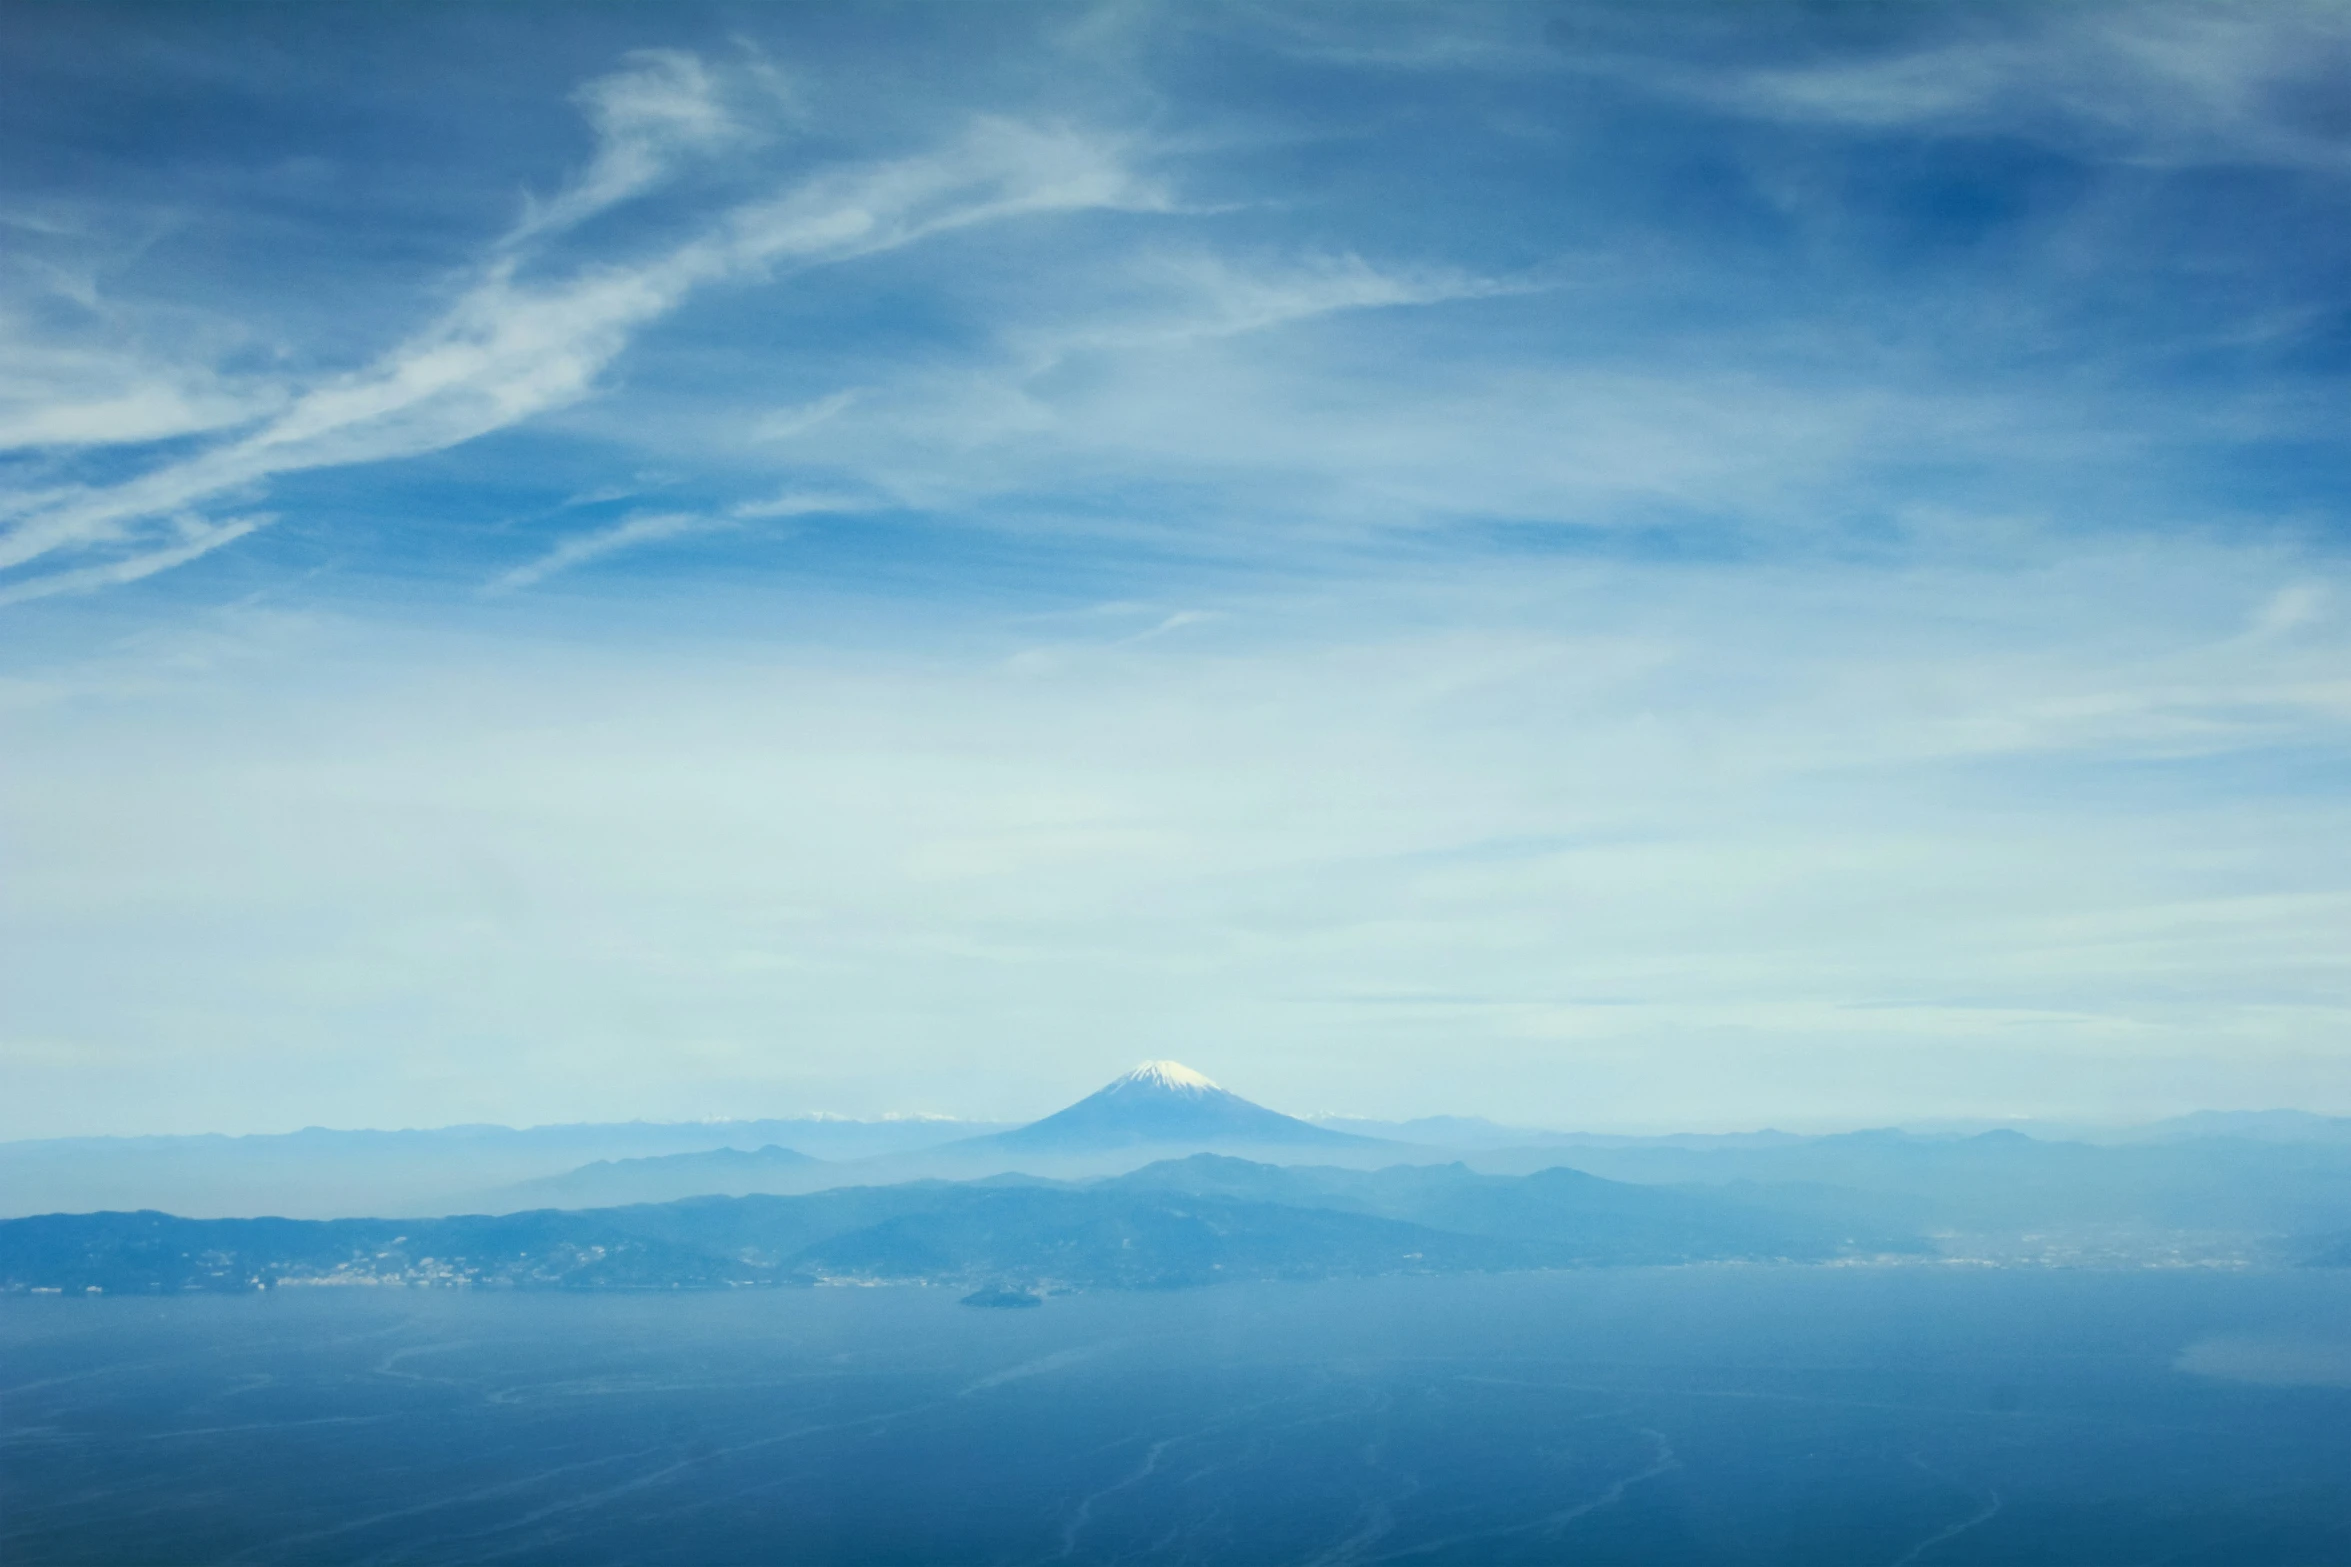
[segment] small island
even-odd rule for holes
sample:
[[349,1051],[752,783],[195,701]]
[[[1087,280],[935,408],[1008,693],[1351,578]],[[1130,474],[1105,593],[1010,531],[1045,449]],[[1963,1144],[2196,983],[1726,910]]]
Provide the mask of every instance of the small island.
[[962,1297],[959,1303],[966,1306],[1009,1309],[1040,1307],[1043,1303],[1042,1296],[1022,1289],[1006,1286],[998,1286],[983,1289]]

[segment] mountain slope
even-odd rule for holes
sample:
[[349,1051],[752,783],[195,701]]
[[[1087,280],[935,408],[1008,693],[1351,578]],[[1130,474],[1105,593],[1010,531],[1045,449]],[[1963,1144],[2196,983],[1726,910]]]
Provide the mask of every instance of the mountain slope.
[[982,1145],[1001,1150],[1081,1153],[1149,1145],[1204,1147],[1374,1147],[1377,1141],[1327,1129],[1257,1105],[1174,1061],[1144,1062],[1087,1098],[1025,1127],[953,1145],[964,1150]]
[[722,1149],[645,1158],[598,1161],[564,1173],[500,1189],[487,1195],[504,1211],[532,1208],[592,1208],[672,1201],[688,1197],[802,1190],[821,1181],[809,1178],[828,1168],[828,1162],[772,1143],[756,1150]]

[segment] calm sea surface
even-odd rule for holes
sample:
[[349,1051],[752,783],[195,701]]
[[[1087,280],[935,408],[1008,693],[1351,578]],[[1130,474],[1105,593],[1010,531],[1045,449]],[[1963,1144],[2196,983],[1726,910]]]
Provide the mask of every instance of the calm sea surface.
[[0,1298],[0,1563],[551,1563],[1476,1562],[1871,1564],[2351,1564],[2351,1276],[1713,1268],[1355,1282],[1060,1297],[1035,1310],[976,1310],[919,1289],[575,1296],[292,1289],[246,1298]]

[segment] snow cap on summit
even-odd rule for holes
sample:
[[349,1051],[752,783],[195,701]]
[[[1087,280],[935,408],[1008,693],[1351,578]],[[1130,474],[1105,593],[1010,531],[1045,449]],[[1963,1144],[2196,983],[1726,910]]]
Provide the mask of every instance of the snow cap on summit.
[[1217,1149],[1355,1145],[1369,1147],[1377,1144],[1304,1122],[1248,1101],[1178,1062],[1146,1061],[1085,1098],[1031,1124],[981,1140],[998,1149],[1068,1153],[1152,1147],[1189,1152]]
[[1187,1092],[1209,1091],[1218,1087],[1211,1079],[1177,1062],[1166,1060],[1154,1060],[1141,1063],[1122,1077],[1119,1082]]

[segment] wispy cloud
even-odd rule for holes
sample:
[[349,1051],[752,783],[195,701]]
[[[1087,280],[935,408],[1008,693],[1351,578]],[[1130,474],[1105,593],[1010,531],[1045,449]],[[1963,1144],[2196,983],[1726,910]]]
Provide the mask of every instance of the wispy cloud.
[[[980,270],[994,297],[956,297],[966,280],[936,272],[898,285],[964,320],[911,348],[860,342],[789,393],[799,365],[731,359],[697,404],[640,394],[601,428],[583,411],[645,329],[710,290],[870,256],[1024,215],[1174,207],[1118,136],[980,117],[910,156],[836,162],[659,235],[608,248],[591,222],[703,163],[724,167],[735,190],[774,137],[743,70],[675,50],[643,52],[575,94],[597,146],[579,174],[486,247],[453,301],[364,369],[290,389],[162,373],[137,360],[91,370],[87,397],[19,399],[26,427],[114,442],[162,434],[216,438],[125,483],[30,488],[0,500],[0,572],[184,546],[163,520],[194,509],[248,504],[278,475],[431,453],[567,409],[576,426],[651,449],[668,440],[732,482],[831,485],[989,523],[991,506],[1025,525],[1088,511],[1111,486],[1146,486],[1176,500],[1118,523],[1140,537],[1209,536],[1223,518],[1262,541],[1279,515],[1305,536],[1494,518],[1574,524],[1653,519],[1660,510],[1801,519],[1864,503],[1867,464],[2115,455],[2172,444],[2186,412],[2078,361],[2075,381],[1961,386],[1940,345],[1904,351],[1913,323],[1987,318],[1974,342],[2030,331],[2034,292],[1837,301],[1850,318],[1792,307],[1782,330],[1676,324],[1678,306],[1645,298],[1634,255],[1580,268],[1520,252],[1509,265],[1385,257],[1339,238],[1235,240],[1193,211],[1184,231],[1022,256],[1032,293]],[[1884,46],[1827,50],[1794,65],[1785,50],[1680,49],[1651,29],[1646,51],[1575,46],[1508,8],[1404,9],[1362,34],[1381,71],[1475,72],[1536,46],[1550,70],[1612,72],[1685,103],[1865,137],[1908,127],[2135,126],[2140,155],[2205,144],[2321,159],[2333,143],[2290,90],[2334,34],[2322,12],[2288,8],[2266,23],[2191,8],[2087,9],[2000,30],[1919,24]],[[1542,296],[1513,318],[1553,332],[1538,348],[1495,326],[1413,344],[1388,313],[1460,307],[1464,322]],[[1230,14],[1199,24],[1309,52],[1348,33],[1346,14],[1302,6],[1261,27]],[[1746,284],[1697,269],[1674,285],[1736,295]],[[1581,314],[1594,325],[1589,347],[1557,330]],[[1191,21],[1148,15],[1131,26],[1186,28]]]
[[1151,626],[1126,638],[1128,644],[1144,642],[1168,635],[1190,626],[1207,623],[1225,618],[1222,612],[1203,610],[1185,610],[1169,614]]
[[1751,116],[1866,132],[1911,129],[2059,140],[2128,162],[2266,164],[2351,172],[2351,145],[2330,102],[2351,56],[2351,24],[2331,0],[2282,0],[2257,6],[2190,3],[2096,4],[1987,9],[1943,8],[1837,17],[1772,6],[1719,7],[1680,14],[1667,29],[1639,7],[1591,7],[1546,13],[1511,3],[1422,7],[1189,7],[1178,13],[1132,12],[1127,29],[1202,29],[1249,37],[1302,58],[1372,70],[1496,76],[1589,75]]
[[494,579],[490,587],[495,591],[509,591],[534,585],[551,575],[635,546],[674,539],[690,533],[727,526],[726,521],[695,513],[658,513],[627,518],[611,527],[571,537],[530,563],[511,570]]
[[574,96],[596,133],[598,147],[592,162],[553,199],[533,205],[502,243],[508,248],[562,231],[660,184],[685,160],[741,143],[750,129],[727,109],[717,81],[696,56],[678,50],[647,50],[633,55],[627,68],[586,84]]
[[809,402],[776,410],[757,421],[749,434],[752,440],[783,440],[802,434],[832,419],[853,405],[868,393],[863,388],[845,388]]
[[488,591],[505,592],[532,586],[553,575],[626,550],[696,534],[737,529],[746,523],[807,516],[845,514],[876,509],[882,502],[871,496],[809,491],[787,491],[764,500],[739,503],[719,513],[669,512],[633,515],[609,527],[569,537],[536,559],[494,577]]
[[879,509],[885,502],[876,496],[829,491],[789,489],[762,500],[748,501],[729,507],[727,515],[739,519],[765,519],[817,515],[838,515]]
[[1657,72],[1657,79],[1721,104],[1759,115],[1866,129],[1916,128],[2062,138],[2132,162],[2274,164],[2351,173],[2351,141],[2321,105],[2351,58],[2351,29],[2340,6],[2288,2],[2257,7],[2171,5],[2055,7],[2009,15],[2006,26],[1957,24],[1950,36],[1798,66],[1745,67],[1700,74],[1680,67]]
[[[1127,168],[1116,146],[1076,131],[985,119],[933,154],[831,170],[732,208],[683,242],[635,263],[586,263],[547,281],[522,265],[538,238],[647,187],[673,145],[705,146],[723,133],[698,65],[660,55],[586,95],[606,142],[588,176],[518,229],[480,276],[442,316],[363,371],[309,388],[254,432],[116,486],[16,497],[0,505],[0,571],[70,552],[135,545],[149,524],[291,472],[411,456],[457,445],[584,397],[637,331],[712,283],[883,253],[947,231],[1061,209],[1159,205],[1159,192]],[[175,562],[202,553],[173,545]],[[210,548],[234,536],[215,532]]]
[[[1413,375],[1348,376],[1333,345],[1290,335],[1328,321],[1540,295],[1563,287],[1551,276],[1489,276],[1458,267],[1381,263],[1352,252],[1233,255],[1152,245],[1092,272],[1066,297],[1052,296],[1004,324],[985,351],[948,362],[873,368],[871,383],[758,426],[754,439],[912,507],[952,511],[1008,497],[1033,496],[1116,472],[1135,484],[1192,485],[1246,475],[1277,488],[1303,537],[1326,519],[1350,515],[1364,532],[1495,505],[1494,486],[1547,485],[1562,466],[1596,477],[1607,465],[1566,458],[1570,402],[1605,401],[1622,424],[1623,379],[1587,398],[1563,399],[1557,377],[1464,351],[1457,362],[1415,365]],[[1528,426],[1541,476],[1494,448]],[[1200,519],[1127,517],[1132,532],[1185,528],[1207,546]],[[1381,327],[1370,322],[1349,343],[1376,341]],[[1399,482],[1398,467],[1424,470],[1415,482]]]
[[135,218],[85,213],[59,202],[56,212],[25,206],[0,206],[0,417],[0,452],[22,454],[160,441],[252,424],[282,405],[286,391],[279,378],[255,363],[253,330],[222,313],[168,300],[124,301],[114,292],[115,273],[134,264],[170,221],[151,215]]
[[250,516],[212,522],[185,515],[177,520],[178,542],[140,552],[104,564],[51,573],[0,585],[0,606],[53,596],[89,592],[146,578],[188,562],[250,534],[274,520],[267,516]]
[[139,443],[214,431],[256,420],[280,400],[273,387],[233,383],[203,367],[161,360],[130,346],[116,351],[42,343],[11,323],[0,325],[0,450]]
[[1165,305],[1091,323],[1046,330],[1022,343],[1039,363],[1053,363],[1074,352],[1152,347],[1251,334],[1334,314],[1446,303],[1537,292],[1554,285],[1546,281],[1490,278],[1455,268],[1379,266],[1352,252],[1250,263],[1199,250],[1183,253],[1158,252],[1140,259],[1133,268],[1134,282],[1165,294]]

